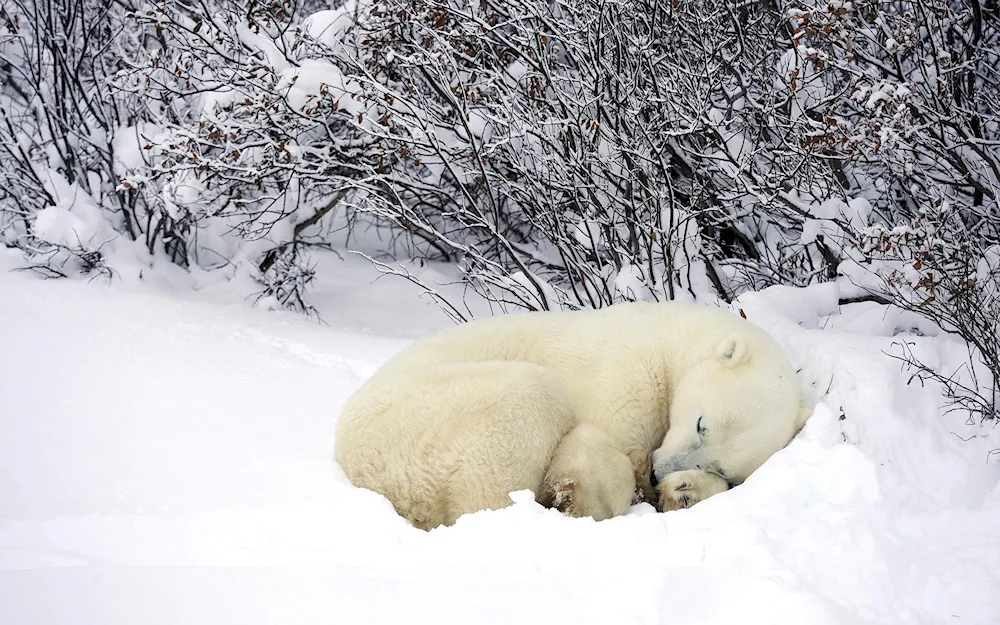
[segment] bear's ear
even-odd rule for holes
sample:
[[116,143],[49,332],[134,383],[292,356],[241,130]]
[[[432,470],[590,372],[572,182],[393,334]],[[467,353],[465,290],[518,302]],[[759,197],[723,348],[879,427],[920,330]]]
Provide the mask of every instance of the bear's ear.
[[728,366],[735,367],[743,364],[749,361],[750,357],[749,350],[745,338],[739,334],[732,334],[724,339],[717,348],[717,354],[719,359]]

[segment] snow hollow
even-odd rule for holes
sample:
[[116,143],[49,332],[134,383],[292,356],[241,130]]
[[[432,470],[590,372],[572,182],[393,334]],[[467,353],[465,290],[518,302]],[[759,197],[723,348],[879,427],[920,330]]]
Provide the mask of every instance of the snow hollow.
[[915,321],[878,304],[839,305],[835,283],[805,289],[775,288],[741,297],[739,307],[784,344],[820,403],[805,430],[741,486],[689,509],[660,515],[643,503],[626,516],[598,523],[542,509],[524,492],[510,509],[466,516],[455,526],[426,533],[409,527],[380,496],[350,486],[332,459],[334,429],[341,403],[377,366],[412,339],[451,323],[435,307],[389,279],[370,284],[371,269],[347,262],[337,266],[337,295],[317,299],[326,324],[290,313],[261,310],[213,291],[179,296],[147,287],[46,280],[10,271],[14,258],[0,257],[0,547],[0,624],[305,624],[536,623],[747,624],[1000,623],[1000,430],[943,410],[939,390],[913,381],[890,354],[901,339],[943,369],[957,368],[966,356],[962,344],[948,337],[922,336]]

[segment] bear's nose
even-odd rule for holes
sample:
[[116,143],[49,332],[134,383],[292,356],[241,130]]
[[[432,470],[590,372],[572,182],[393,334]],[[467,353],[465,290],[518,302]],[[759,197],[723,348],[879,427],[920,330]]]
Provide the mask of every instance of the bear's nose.
[[653,487],[656,487],[658,484],[658,480],[656,475],[655,470],[651,471],[650,478],[650,482]]

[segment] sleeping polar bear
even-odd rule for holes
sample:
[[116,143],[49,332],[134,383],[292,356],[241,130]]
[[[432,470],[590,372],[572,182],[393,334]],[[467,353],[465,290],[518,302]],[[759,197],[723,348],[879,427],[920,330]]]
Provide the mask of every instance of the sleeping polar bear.
[[461,514],[509,506],[511,491],[532,490],[540,502],[574,516],[589,516],[599,520],[622,514],[639,499],[655,502],[664,510],[686,507],[739,483],[791,440],[808,415],[800,406],[800,389],[791,365],[778,343],[756,326],[730,311],[699,305],[670,302],[621,304],[598,310],[527,313],[473,321],[420,340],[391,359],[347,400],[336,428],[335,457],[353,484],[382,494],[416,527],[426,529],[453,524]]

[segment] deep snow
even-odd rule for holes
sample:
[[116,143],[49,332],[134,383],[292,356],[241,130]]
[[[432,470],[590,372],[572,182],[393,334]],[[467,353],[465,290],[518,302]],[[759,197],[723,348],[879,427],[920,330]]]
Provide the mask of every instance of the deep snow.
[[958,368],[965,350],[952,339],[893,334],[924,325],[871,303],[837,307],[838,288],[774,289],[740,299],[746,315],[776,335],[822,399],[801,435],[738,488],[688,509],[660,515],[644,504],[627,516],[598,523],[541,509],[523,492],[513,508],[463,517],[456,526],[425,533],[407,526],[380,496],[351,487],[331,458],[338,408],[352,389],[409,339],[450,323],[432,304],[416,299],[414,290],[388,278],[369,286],[371,272],[351,261],[338,264],[318,306],[328,325],[288,313],[252,308],[221,287],[175,296],[152,287],[49,281],[7,270],[14,260],[0,257],[0,624],[283,623],[741,623],[1000,623],[1000,456],[1000,428],[968,423],[961,413],[943,414],[939,393],[914,381],[886,353],[902,337],[946,370]]

